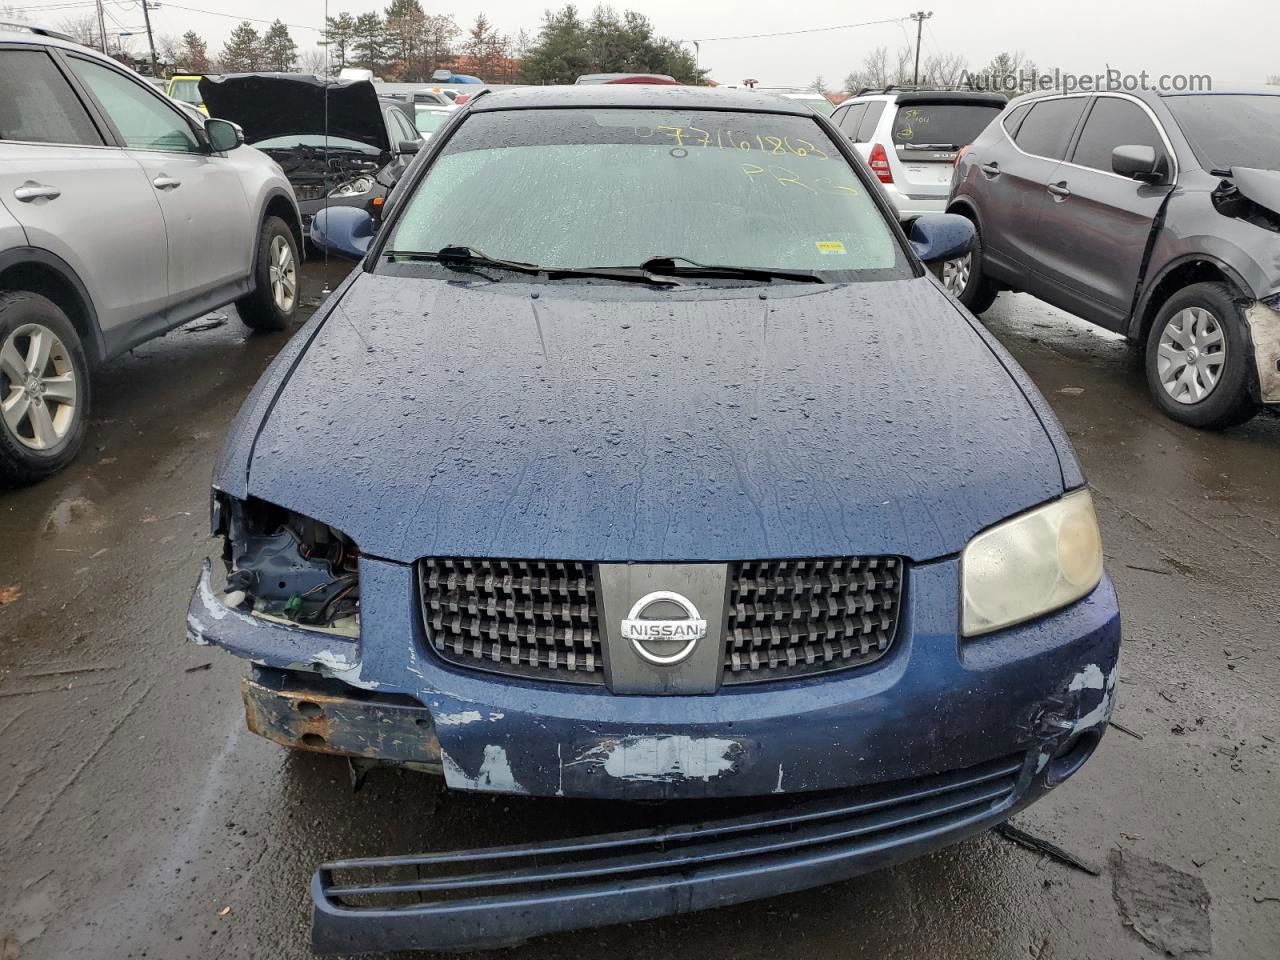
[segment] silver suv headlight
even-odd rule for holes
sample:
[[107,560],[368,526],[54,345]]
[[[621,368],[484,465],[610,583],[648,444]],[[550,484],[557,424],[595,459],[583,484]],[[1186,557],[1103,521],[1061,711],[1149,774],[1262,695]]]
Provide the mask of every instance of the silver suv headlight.
[[366,176],[360,176],[342,183],[333,189],[329,195],[332,198],[346,198],[360,196],[368,193],[373,189],[374,183],[373,178]]
[[1038,617],[1080,599],[1096,587],[1103,573],[1103,551],[1090,491],[1082,489],[978,534],[964,550],[961,564],[963,599],[962,635],[972,637]]

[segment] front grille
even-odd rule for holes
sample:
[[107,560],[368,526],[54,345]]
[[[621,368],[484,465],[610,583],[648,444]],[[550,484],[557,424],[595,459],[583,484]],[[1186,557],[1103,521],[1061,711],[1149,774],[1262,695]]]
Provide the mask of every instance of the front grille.
[[298,201],[307,201],[321,198],[326,195],[327,186],[323,184],[309,185],[302,185],[294,184],[294,190],[295,196]]
[[[418,564],[424,620],[432,646],[444,660],[468,668],[573,682],[603,684],[602,636],[598,620],[598,599],[592,563],[565,561],[430,558]],[[723,684],[780,680],[869,664],[888,652],[896,632],[902,587],[903,562],[897,557],[852,557],[744,562],[730,565],[730,598],[723,639]]]
[[592,564],[577,562],[434,558],[421,561],[419,571],[424,617],[432,645],[444,660],[475,669],[540,676],[547,679],[593,683],[604,683],[600,636],[597,626],[597,599]]
[[884,655],[892,644],[896,630],[902,585],[902,561],[897,557],[841,558],[743,562],[731,568],[731,594],[725,638],[724,683],[765,681],[864,665]]

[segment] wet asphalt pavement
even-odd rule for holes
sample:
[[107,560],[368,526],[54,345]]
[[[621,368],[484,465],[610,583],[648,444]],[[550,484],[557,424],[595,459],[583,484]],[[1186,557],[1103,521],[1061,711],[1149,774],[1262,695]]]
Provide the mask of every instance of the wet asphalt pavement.
[[[42,485],[0,495],[0,959],[308,957],[309,877],[316,862],[339,855],[409,852],[509,841],[533,827],[568,833],[582,810],[553,802],[447,795],[434,777],[377,769],[354,795],[342,759],[289,753],[246,732],[237,690],[242,661],[184,641],[184,611],[202,558],[208,554],[208,490],[213,461],[241,400],[289,334],[248,337],[231,308],[221,326],[178,330],[96,375],[90,439],[74,466]],[[1164,419],[1148,399],[1142,374],[1125,345],[1025,296],[1005,294],[986,321],[1034,378],[1066,425],[1092,484],[1126,628],[1116,720],[1137,737],[1113,729],[1082,772],[1015,819],[1018,825],[1103,868],[1094,878],[989,834],[897,868],[822,889],[683,917],[543,939],[493,956],[523,960],[588,956],[732,958],[964,958],[1004,960],[1157,956],[1126,921],[1147,879],[1116,882],[1116,853],[1165,865],[1204,882],[1214,958],[1280,958],[1280,602],[1280,418],[1265,416],[1223,435],[1197,433]],[[1203,924],[1190,903],[1163,919]],[[319,264],[307,265],[310,292],[320,289]],[[329,268],[335,285],[347,268]]]

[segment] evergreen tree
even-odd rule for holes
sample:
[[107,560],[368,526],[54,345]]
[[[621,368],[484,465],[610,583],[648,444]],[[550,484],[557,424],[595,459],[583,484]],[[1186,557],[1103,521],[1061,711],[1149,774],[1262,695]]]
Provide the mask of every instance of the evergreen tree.
[[540,84],[573,83],[577,76],[590,72],[590,64],[586,52],[590,46],[585,26],[573,4],[569,4],[558,11],[547,10],[537,39],[529,51],[522,68],[522,78],[526,83]]
[[380,16],[375,12],[359,14],[355,22],[352,47],[355,62],[362,67],[377,72],[386,62],[384,26]]
[[537,39],[524,58],[522,77],[528,83],[572,83],[580,74],[598,72],[654,73],[669,75],[683,83],[704,84],[706,71],[698,69],[693,52],[676,40],[655,35],[650,21],[642,14],[629,10],[620,16],[609,6],[598,6],[589,22],[583,23],[574,5],[570,4],[557,11],[547,11]]
[[420,80],[421,52],[424,41],[426,16],[419,0],[392,0],[385,10],[386,57],[397,65],[397,72],[402,80]]
[[341,12],[335,17],[331,16],[327,18],[324,33],[324,40],[329,45],[331,54],[337,65],[338,70],[344,68],[347,64],[348,54],[353,41],[357,21],[348,12]]
[[211,72],[211,65],[208,55],[206,41],[193,31],[188,31],[181,37],[181,45],[176,52],[178,55],[177,59],[186,73],[195,74],[205,74]]
[[269,27],[262,39],[260,46],[262,59],[266,69],[279,72],[287,72],[293,70],[297,61],[297,45],[291,37],[287,26],[277,18]]
[[220,55],[223,70],[230,73],[255,71],[261,69],[262,59],[261,43],[259,33],[247,20],[235,26]]

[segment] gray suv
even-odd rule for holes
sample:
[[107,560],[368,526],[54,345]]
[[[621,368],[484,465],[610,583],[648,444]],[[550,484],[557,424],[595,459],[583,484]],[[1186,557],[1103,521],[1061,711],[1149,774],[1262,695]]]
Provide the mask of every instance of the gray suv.
[[1195,427],[1217,429],[1245,421],[1262,405],[1280,403],[1280,88],[1252,92],[1035,94],[1014,100],[956,161],[948,210],[973,219],[979,233],[970,255],[943,266],[943,281],[974,313],[987,309],[1000,289],[1022,290],[1134,341],[1144,352],[1147,380],[1155,401],[1168,416]]
[[0,25],[0,320],[0,481],[25,484],[50,474],[70,462],[83,440],[90,402],[90,369],[211,309],[234,302],[243,321],[254,330],[286,328],[297,308],[301,225],[292,189],[274,161],[243,144],[236,126],[221,120],[195,121],[145,81],[106,58],[55,34]]

